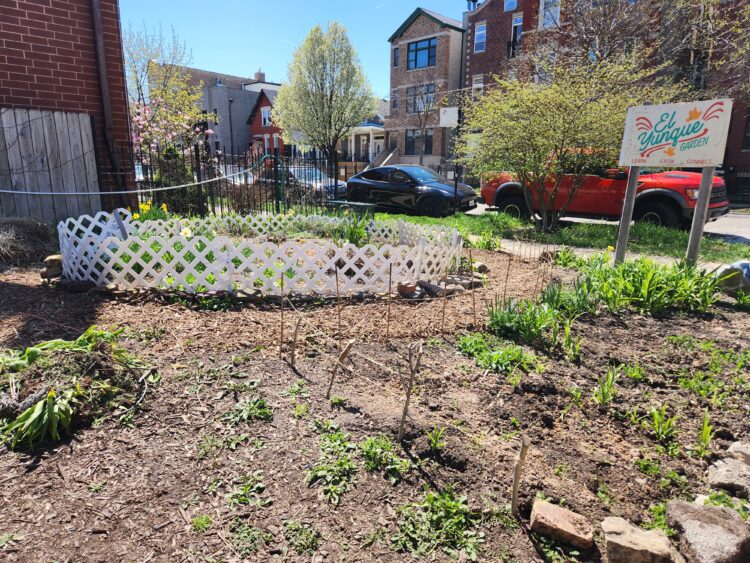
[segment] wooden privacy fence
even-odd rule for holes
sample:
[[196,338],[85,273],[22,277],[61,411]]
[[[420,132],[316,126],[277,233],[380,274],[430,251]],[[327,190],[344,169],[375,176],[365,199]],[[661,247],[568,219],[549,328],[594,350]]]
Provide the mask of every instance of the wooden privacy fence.
[[[70,217],[95,214],[101,210],[101,197],[93,193],[99,192],[94,136],[91,118],[88,114],[20,109],[0,108],[0,190],[11,190],[18,193],[0,193],[0,217],[32,217],[52,224]],[[34,195],[34,193],[68,193],[93,192],[89,195],[54,196]]]

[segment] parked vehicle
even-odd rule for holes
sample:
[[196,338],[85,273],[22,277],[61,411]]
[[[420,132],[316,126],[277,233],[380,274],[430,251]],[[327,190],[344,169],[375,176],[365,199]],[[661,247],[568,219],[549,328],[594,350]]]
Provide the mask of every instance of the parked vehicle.
[[[646,171],[639,176],[634,216],[634,220],[654,223],[669,227],[685,227],[691,224],[697,200],[701,174],[681,171],[655,172]],[[606,219],[620,219],[627,182],[627,172],[619,169],[611,169],[600,175],[587,175],[568,207],[567,216]],[[531,211],[526,202],[521,184],[506,173],[502,173],[482,187],[481,193],[487,205],[522,218],[530,217]],[[707,220],[712,221],[730,212],[725,182],[721,177],[714,178]],[[559,211],[567,200],[575,177],[565,175],[557,195],[555,211]],[[539,212],[540,206],[535,190],[530,190],[534,204],[533,212]],[[553,184],[551,179],[547,188],[552,189]]]
[[386,210],[404,210],[438,218],[454,210],[469,210],[475,208],[478,197],[474,189],[467,185],[447,180],[428,168],[414,165],[398,165],[372,169],[353,176],[347,183],[347,197],[350,201],[371,203]]
[[288,167],[279,166],[277,170],[274,166],[267,165],[261,171],[259,179],[262,183],[275,186],[277,182],[284,186],[287,193],[287,198],[310,202],[321,202],[325,200],[333,200],[346,197],[346,183],[336,179],[332,179],[317,167],[310,165],[292,165]]

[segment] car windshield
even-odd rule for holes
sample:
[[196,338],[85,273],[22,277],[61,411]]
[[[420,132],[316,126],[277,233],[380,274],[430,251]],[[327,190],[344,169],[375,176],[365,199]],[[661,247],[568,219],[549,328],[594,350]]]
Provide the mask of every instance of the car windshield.
[[400,169],[405,172],[415,180],[422,183],[437,182],[445,182],[447,180],[428,168],[420,166],[412,166],[410,167],[404,167]]
[[329,179],[323,172],[316,168],[312,167],[290,167],[289,170],[293,177],[299,180],[310,181],[324,181]]

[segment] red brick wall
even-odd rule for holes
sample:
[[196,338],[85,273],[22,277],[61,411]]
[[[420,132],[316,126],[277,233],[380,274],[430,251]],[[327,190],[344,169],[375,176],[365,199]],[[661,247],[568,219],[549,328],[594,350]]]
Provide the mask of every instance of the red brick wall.
[[740,203],[750,205],[750,149],[743,150],[742,146],[748,113],[750,109],[747,104],[735,99],[733,108],[732,119],[728,136],[727,149],[724,165],[726,171],[726,180],[731,200]]
[[270,135],[268,150],[269,154],[274,152],[274,134],[279,135],[279,141],[278,154],[283,154],[284,148],[281,129],[273,125],[269,127],[264,127],[262,123],[262,114],[261,109],[264,107],[273,107],[265,92],[262,92],[249,119],[250,138],[253,152],[257,154],[261,154],[265,153],[264,135]]
[[[0,107],[54,110],[87,113],[95,118],[99,162],[107,168],[109,164],[103,132],[104,122],[98,71],[90,0],[0,0]],[[129,143],[129,124],[126,87],[124,71],[118,0],[101,0],[106,59],[114,126],[113,135],[120,150]],[[100,178],[103,186],[114,186],[113,176],[106,175]]]

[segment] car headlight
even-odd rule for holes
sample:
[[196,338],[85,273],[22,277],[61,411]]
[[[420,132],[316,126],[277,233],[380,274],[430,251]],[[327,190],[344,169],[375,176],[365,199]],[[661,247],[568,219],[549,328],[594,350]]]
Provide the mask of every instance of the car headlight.
[[686,189],[686,194],[690,200],[697,200],[698,198],[699,189],[697,188],[688,188],[690,189]]

